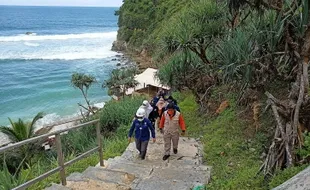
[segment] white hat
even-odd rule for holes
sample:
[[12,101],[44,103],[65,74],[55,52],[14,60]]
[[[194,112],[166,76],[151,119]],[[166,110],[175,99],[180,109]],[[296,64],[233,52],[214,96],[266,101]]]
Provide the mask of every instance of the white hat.
[[139,108],[136,113],[136,117],[145,117],[146,112],[145,111],[143,108]]
[[149,102],[146,100],[144,100],[142,104],[144,106],[149,106]]

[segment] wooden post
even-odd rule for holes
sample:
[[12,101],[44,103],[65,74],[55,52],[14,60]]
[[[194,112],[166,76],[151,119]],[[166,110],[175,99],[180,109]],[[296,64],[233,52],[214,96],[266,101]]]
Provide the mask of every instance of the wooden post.
[[99,156],[100,166],[104,166],[103,157],[102,143],[100,129],[100,121],[98,121],[96,125],[97,140],[98,146]]
[[58,164],[61,168],[59,172],[61,180],[63,186],[66,186],[67,182],[66,181],[65,169],[64,162],[64,157],[63,155],[61,141],[60,134],[56,134],[56,146],[57,152]]

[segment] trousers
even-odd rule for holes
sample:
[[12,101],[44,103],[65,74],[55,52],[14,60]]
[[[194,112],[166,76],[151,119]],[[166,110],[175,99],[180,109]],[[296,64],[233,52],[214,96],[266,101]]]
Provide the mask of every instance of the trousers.
[[173,145],[173,149],[178,149],[179,135],[179,133],[178,132],[172,133],[166,133],[165,131],[164,136],[164,143],[165,155],[170,155],[171,145],[171,141]]
[[148,142],[150,141],[142,141],[138,139],[135,139],[135,141],[136,147],[140,154],[140,157],[144,159],[147,151]]

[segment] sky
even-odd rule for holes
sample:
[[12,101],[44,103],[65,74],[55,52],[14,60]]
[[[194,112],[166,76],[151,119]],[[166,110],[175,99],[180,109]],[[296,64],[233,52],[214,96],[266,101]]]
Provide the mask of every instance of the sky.
[[15,5],[34,6],[87,6],[106,7],[120,7],[122,3],[122,0],[0,0],[0,5]]

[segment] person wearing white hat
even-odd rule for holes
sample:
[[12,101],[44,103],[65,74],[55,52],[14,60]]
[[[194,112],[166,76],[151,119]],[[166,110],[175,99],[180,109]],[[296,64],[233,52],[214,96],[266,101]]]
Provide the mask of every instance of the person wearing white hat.
[[145,117],[148,118],[149,118],[149,114],[152,112],[153,108],[147,100],[144,100],[141,106],[139,107],[145,110]]
[[139,108],[136,113],[136,115],[128,134],[128,141],[131,142],[131,138],[133,134],[134,130],[135,132],[135,139],[136,147],[140,154],[140,158],[143,160],[144,160],[146,155],[148,143],[150,139],[150,131],[151,133],[154,144],[156,142],[155,133],[155,131],[150,120],[149,119],[145,117],[145,110],[141,108]]

